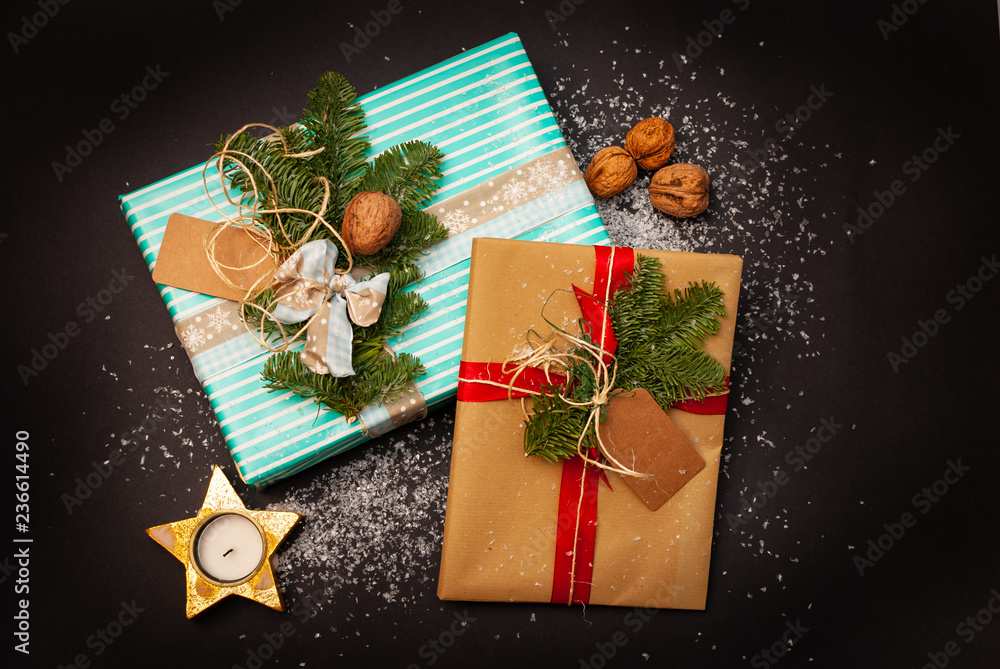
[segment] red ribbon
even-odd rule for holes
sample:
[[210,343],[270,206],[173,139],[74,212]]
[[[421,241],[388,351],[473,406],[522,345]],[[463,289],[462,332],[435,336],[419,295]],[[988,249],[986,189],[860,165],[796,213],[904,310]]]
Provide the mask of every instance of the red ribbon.
[[579,456],[564,460],[561,481],[552,592],[550,602],[568,604],[588,604],[590,596],[596,539],[598,490],[601,470],[586,467]]
[[[567,381],[566,377],[560,374],[552,373],[546,374],[543,370],[532,367],[525,367],[515,376],[515,369],[505,370],[506,365],[502,363],[480,363],[460,361],[457,397],[458,401],[473,402],[490,401],[528,396],[542,393],[547,385],[565,385]],[[490,385],[481,381],[488,381],[501,385]]]
[[704,415],[725,415],[726,411],[728,397],[730,376],[725,377],[725,394],[708,396],[700,400],[682,400],[675,403],[673,407],[689,413]]
[[595,273],[594,292],[592,296],[574,284],[573,287],[584,321],[583,329],[600,348],[605,351],[604,362],[608,365],[617,349],[617,339],[613,331],[610,315],[607,310],[607,304],[616,291],[630,283],[629,277],[634,271],[634,251],[630,248],[595,246]]
[[[580,457],[564,460],[560,487],[559,510],[551,603],[588,604],[591,590],[596,537],[598,488],[604,471],[586,467]],[[615,291],[629,283],[629,277],[634,271],[634,252],[631,248],[596,246],[594,295],[573,286],[584,320],[584,328],[593,341],[605,351],[605,362],[609,362],[618,347],[606,304]],[[504,363],[480,363],[461,361],[459,371],[458,400],[468,402],[490,401],[541,393],[546,385],[561,385],[566,383],[565,377],[535,368],[524,368],[515,379],[512,372],[505,371]],[[673,406],[691,413],[706,415],[725,415],[728,394],[704,398],[700,401],[682,401]],[[484,379],[501,385],[484,384]]]

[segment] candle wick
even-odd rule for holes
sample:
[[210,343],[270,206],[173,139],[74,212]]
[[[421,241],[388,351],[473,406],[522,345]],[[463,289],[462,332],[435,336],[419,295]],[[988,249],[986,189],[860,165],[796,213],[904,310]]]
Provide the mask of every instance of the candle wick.
[[231,548],[223,554],[224,558],[226,555],[227,557],[229,553],[233,552],[234,549]]

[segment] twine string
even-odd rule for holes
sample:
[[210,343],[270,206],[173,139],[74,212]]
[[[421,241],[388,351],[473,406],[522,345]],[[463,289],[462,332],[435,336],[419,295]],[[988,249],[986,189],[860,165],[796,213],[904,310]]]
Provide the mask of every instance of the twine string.
[[570,579],[567,605],[571,605],[573,601],[573,596],[576,583],[576,564],[578,553],[577,548],[577,544],[580,534],[581,512],[584,500],[586,487],[586,474],[585,470],[581,470],[580,483],[580,492],[575,517],[574,542],[570,567]]
[[[513,353],[503,361],[503,372],[512,374],[509,382],[503,383],[487,380],[468,380],[472,382],[507,388],[509,398],[513,393],[518,376],[528,367],[542,368],[548,379],[551,370],[568,370],[568,363],[573,360],[581,361],[589,367],[597,380],[597,386],[592,396],[585,401],[575,401],[561,391],[558,396],[569,405],[589,409],[588,418],[578,438],[577,453],[586,464],[627,476],[647,478],[651,475],[638,472],[626,466],[610,454],[603,441],[599,427],[602,408],[614,394],[618,360],[613,355],[609,366],[604,359],[607,351],[600,346],[588,342],[563,330],[556,330],[553,335],[527,353]],[[590,456],[584,445],[591,424],[593,425],[597,450],[612,464],[606,464]],[[559,340],[564,340],[589,354],[585,357],[556,347]],[[544,392],[516,388],[520,392],[536,396]],[[528,415],[522,401],[522,410]]]
[[[207,259],[214,273],[228,286],[244,293],[239,301],[242,306],[258,310],[261,318],[253,323],[257,329],[251,327],[251,319],[245,317],[244,324],[255,340],[272,353],[286,350],[305,333],[312,321],[319,315],[319,310],[301,326],[295,336],[290,336],[283,324],[274,319],[272,311],[277,306],[277,298],[263,305],[255,303],[259,296],[272,286],[276,270],[299,248],[310,241],[314,233],[322,226],[337,239],[346,253],[347,267],[334,269],[337,275],[350,273],[354,266],[352,252],[337,229],[325,218],[331,198],[331,183],[326,177],[318,176],[314,180],[323,186],[324,196],[318,211],[291,207],[277,207],[276,201],[265,204],[256,179],[248,164],[252,164],[268,182],[272,194],[277,190],[275,179],[267,168],[252,155],[229,148],[235,137],[253,127],[266,128],[273,133],[261,141],[281,142],[283,159],[307,159],[324,151],[325,147],[303,152],[291,152],[280,130],[268,124],[249,123],[230,135],[221,149],[209,158],[202,170],[203,187],[212,207],[224,220],[213,225],[206,233],[203,244]],[[230,265],[220,259],[219,239],[229,228],[237,228],[251,239],[263,252],[258,259],[243,265]],[[292,241],[281,215],[301,214],[312,217],[312,223],[297,241]],[[237,214],[226,213],[214,199],[208,180],[207,170],[213,163],[217,168],[221,190],[228,204],[236,208]],[[245,175],[248,187],[239,199],[234,200],[226,184],[227,176],[231,180],[238,173]],[[244,272],[257,269],[263,265],[264,269],[250,287],[234,282],[226,272]],[[276,324],[281,337],[280,345],[274,346],[263,333],[267,321]],[[264,220],[264,215],[273,215],[281,235],[281,240]],[[288,294],[292,295],[317,287],[305,285]],[[330,286],[323,286],[326,300],[333,294]]]

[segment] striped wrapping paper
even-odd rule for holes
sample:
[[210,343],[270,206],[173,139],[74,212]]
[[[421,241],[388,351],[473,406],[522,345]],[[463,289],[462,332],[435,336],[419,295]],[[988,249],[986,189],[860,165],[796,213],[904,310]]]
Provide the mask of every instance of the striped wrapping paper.
[[[430,306],[426,314],[390,343],[393,350],[419,356],[427,371],[415,384],[430,410],[454,399],[464,326],[472,237],[497,237],[585,244],[609,244],[607,233],[517,35],[512,33],[358,99],[366,112],[372,157],[391,146],[419,138],[437,145],[445,154],[439,190],[426,208],[449,228],[450,238],[433,248],[420,263],[427,278],[405,289],[418,291]],[[236,302],[157,284],[181,340],[206,391],[240,475],[249,484],[261,488],[370,439],[357,421],[349,425],[339,413],[318,410],[315,403],[288,392],[272,392],[263,387],[259,373],[268,355],[239,321]],[[120,198],[121,207],[151,272],[170,214],[176,212],[213,221],[224,220],[209,202],[202,180],[203,164]],[[394,427],[385,406],[371,406],[362,414],[371,433],[380,434]],[[215,203],[225,202],[215,167],[209,166],[207,180]]]

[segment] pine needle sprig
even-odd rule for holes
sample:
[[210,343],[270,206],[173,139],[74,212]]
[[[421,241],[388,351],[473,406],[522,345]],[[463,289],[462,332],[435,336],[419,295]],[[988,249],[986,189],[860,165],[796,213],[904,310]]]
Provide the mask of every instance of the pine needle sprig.
[[[256,186],[258,196],[257,203],[262,209],[292,208],[318,211],[322,204],[325,192],[321,181],[316,178],[316,173],[304,162],[312,159],[295,159],[286,157],[281,143],[273,140],[257,138],[247,133],[241,133],[230,138],[228,151],[249,155],[253,160],[247,159],[244,155],[236,156],[243,168],[232,159],[223,159],[223,170],[230,182],[231,186],[244,192],[243,203],[252,207],[253,188]],[[314,217],[301,213],[286,213],[281,215],[280,220],[276,214],[262,213],[259,221],[267,226],[281,245],[288,246],[298,242],[308,227],[312,225]]]
[[389,291],[394,291],[398,289],[411,284],[424,278],[423,272],[416,264],[400,264],[393,266],[374,270],[379,272],[390,271]]
[[426,312],[428,305],[419,293],[399,290],[395,291],[390,290],[383,307],[380,317],[376,323],[366,328],[356,327],[356,338],[360,336],[364,338],[375,336],[386,339],[396,336],[403,327],[416,320]]
[[[656,335],[650,328],[660,320],[664,302],[663,293],[665,282],[665,277],[657,260],[653,257],[638,255],[635,260],[635,272],[629,277],[631,289],[617,291],[612,297],[610,309],[613,330],[619,342],[628,342],[623,348],[640,347]],[[623,351],[620,347],[618,356]]]
[[374,158],[360,185],[361,191],[378,191],[392,196],[403,210],[417,211],[437,189],[436,183],[441,176],[441,165],[444,156],[437,147],[422,141],[412,141],[389,148]]
[[382,316],[375,325],[365,328],[353,325],[352,366],[356,372],[354,376],[339,378],[314,373],[302,363],[298,351],[285,351],[271,356],[266,362],[261,374],[266,387],[272,390],[288,390],[319,403],[350,418],[355,417],[366,406],[374,402],[388,403],[400,395],[412,381],[426,372],[418,358],[408,353],[393,354],[386,348],[387,339],[398,333],[398,328],[412,321],[428,307],[419,294],[399,291],[387,297]]
[[654,346],[636,350],[632,359],[643,361],[619,371],[620,386],[625,389],[644,388],[665,410],[680,400],[700,400],[715,391],[724,387],[725,379],[725,370],[715,358],[703,351],[667,345],[658,347]]
[[[570,458],[577,454],[577,445],[588,416],[588,411],[584,408],[570,405],[554,394],[545,394],[532,398],[532,416],[525,422],[524,447],[526,455],[536,455],[553,464],[562,459]],[[559,392],[558,388],[549,391]]]
[[333,194],[337,197],[336,206],[331,209],[333,220],[341,220],[345,208],[358,187],[367,168],[365,153],[370,147],[369,138],[360,134],[366,129],[365,113],[356,99],[356,92],[347,79],[338,73],[329,72],[321,76],[316,88],[310,92],[302,123],[303,128],[324,151],[311,159],[319,164],[316,171],[330,180]]
[[[545,385],[545,394],[532,397],[531,414],[525,423],[524,450],[527,455],[538,455],[551,463],[576,455],[580,438],[590,412],[585,406],[575,406],[565,401],[564,397],[574,403],[583,404],[593,397],[598,388],[598,380],[593,367],[585,361],[588,354],[575,347],[563,359],[567,381],[565,386]],[[583,439],[582,448],[587,451],[596,444],[596,426],[591,422]],[[593,343],[589,335],[583,333],[582,338],[588,345]],[[601,415],[602,421],[605,413],[602,407]]]
[[701,399],[725,385],[725,369],[718,361],[702,350],[705,340],[721,328],[720,319],[725,318],[724,295],[718,286],[703,281],[690,283],[683,290],[675,289],[672,293],[663,291],[664,277],[657,259],[646,256],[638,256],[630,289],[617,291],[609,308],[613,328],[619,340],[617,355],[619,384],[626,389],[645,388],[664,409],[684,399]]
[[[364,153],[371,147],[368,137],[359,135],[366,127],[364,111],[357,102],[354,88],[339,73],[327,73],[322,76],[316,88],[310,93],[304,121],[279,130],[290,154],[324,149],[313,156],[293,158],[287,156],[285,145],[274,136],[259,138],[246,132],[220,139],[215,150],[220,151],[229,142],[228,150],[252,156],[253,160],[237,156],[246,169],[242,169],[232,160],[224,161],[223,170],[233,188],[251,194],[255,183],[259,197],[258,203],[265,209],[293,208],[319,212],[327,192],[322,178],[329,182],[331,196],[324,217],[335,222],[338,229],[347,205],[357,191],[369,168]],[[280,218],[275,214],[261,214],[262,221],[285,247],[298,244],[316,219],[312,215],[300,213],[284,213]],[[313,239],[335,238],[330,231],[321,225],[312,234]]]
[[726,317],[723,291],[717,286],[703,281],[699,283],[690,283],[683,291],[675,289],[672,296],[667,294],[659,326],[690,348],[701,348],[708,337],[717,333],[721,326],[720,320]]
[[287,390],[323,405],[350,418],[356,417],[366,405],[376,402],[387,403],[401,396],[413,379],[425,373],[424,368],[414,356],[404,353],[392,357],[373,340],[363,351],[356,363],[365,365],[367,374],[341,378],[315,374],[302,363],[298,351],[287,351],[273,355],[266,361],[261,374],[265,387],[272,391]]
[[301,331],[306,327],[306,322],[295,324],[279,324],[271,318],[263,318],[263,324],[261,316],[264,311],[273,309],[276,302],[274,289],[268,288],[251,300],[240,304],[240,313],[242,320],[250,326],[259,330],[262,324],[261,333],[266,341],[279,344],[284,340],[290,341],[296,339]]

